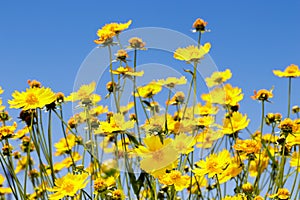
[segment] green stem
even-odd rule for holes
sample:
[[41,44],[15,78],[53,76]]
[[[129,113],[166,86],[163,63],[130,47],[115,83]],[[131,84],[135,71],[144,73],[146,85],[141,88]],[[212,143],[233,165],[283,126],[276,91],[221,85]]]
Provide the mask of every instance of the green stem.
[[287,114],[288,112],[287,116],[289,119],[290,115],[290,109],[291,95],[291,77],[289,77],[288,88],[288,110]]
[[[141,135],[139,125],[138,115],[137,108],[136,96],[134,95],[133,95],[134,105],[134,110],[136,119],[136,123],[138,132],[139,141],[141,144]],[[137,62],[137,49],[134,49],[134,72],[136,72]],[[136,76],[133,76],[133,93],[136,91]]]
[[116,86],[114,86],[115,83],[114,78],[112,71],[113,70],[112,67],[112,52],[111,47],[112,46],[108,45],[109,54],[109,58],[110,68],[111,81],[113,85],[113,94],[114,99],[117,112],[118,114],[120,111],[120,110],[117,99],[116,92]]
[[48,164],[50,164],[51,174],[53,185],[55,181],[55,176],[53,164],[52,149],[52,138],[51,123],[52,120],[51,119],[52,113],[50,109],[49,112],[48,127],[48,137],[49,153],[49,159],[50,163]]
[[[259,195],[259,185],[261,173],[261,158],[262,150],[260,150],[259,155],[257,167],[258,169],[258,173],[255,180],[254,186],[255,190],[255,194]],[[261,101],[262,105],[261,119],[260,132],[260,141],[262,141],[263,128],[264,122],[264,102],[266,101]]]
[[200,45],[201,39],[201,35],[202,37],[201,31],[199,31],[198,40],[198,48],[200,48],[201,44]]

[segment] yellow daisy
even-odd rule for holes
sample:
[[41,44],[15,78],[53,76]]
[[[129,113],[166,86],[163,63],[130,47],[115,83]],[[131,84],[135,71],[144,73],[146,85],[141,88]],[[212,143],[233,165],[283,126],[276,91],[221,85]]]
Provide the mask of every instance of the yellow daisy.
[[137,97],[150,98],[154,96],[154,95],[158,93],[162,90],[162,86],[157,84],[153,82],[152,82],[144,86],[142,86],[137,88],[137,92],[136,92],[133,94]]
[[178,159],[179,154],[178,152],[172,144],[173,140],[169,138],[168,139],[164,139],[163,143],[161,142],[160,137],[152,135],[153,136],[148,136],[143,140],[145,145],[145,146],[140,145],[137,149],[135,149],[136,154],[142,158],[140,162],[140,167],[148,173],[149,173],[155,177],[157,177],[164,174],[166,169],[172,169],[173,167],[174,161],[175,163]]
[[273,70],[274,75],[278,76],[279,77],[287,77],[292,78],[299,77],[300,75],[300,71],[297,65],[293,64],[292,64],[287,67],[286,68],[284,71],[277,70]]
[[93,82],[87,85],[82,85],[77,92],[72,92],[69,96],[65,98],[65,101],[72,101],[70,102],[80,101],[88,99],[92,101],[94,103],[99,102],[101,99],[102,98],[98,95],[92,93],[95,91],[96,87],[96,82]]
[[231,70],[227,69],[223,72],[215,72],[210,76],[212,77],[207,77],[205,80],[208,87],[211,87],[219,85],[225,82],[231,78],[232,76]]
[[85,188],[88,182],[87,180],[88,176],[88,174],[87,173],[77,174],[72,174],[68,173],[68,174],[61,178],[56,179],[55,182],[55,186],[52,188],[48,188],[47,190],[51,192],[56,192],[53,194],[51,194],[48,196],[50,200],[57,200],[61,199],[66,196],[70,197],[74,197],[78,191]]
[[247,115],[242,115],[241,113],[237,112],[233,112],[231,116],[227,118],[227,116],[224,120],[223,125],[223,133],[226,134],[232,134],[237,132],[247,127],[250,121],[251,120],[247,119]]
[[195,46],[189,46],[185,48],[179,48],[175,51],[174,56],[175,59],[181,60],[189,62],[197,62],[201,59],[210,51],[211,45],[210,43],[207,43],[205,44],[199,48]]
[[50,104],[55,101],[56,101],[56,96],[54,92],[49,88],[45,88],[43,87],[41,88],[27,88],[25,92],[23,92],[15,91],[12,95],[13,99],[8,101],[9,105],[10,103],[10,108],[21,108],[24,110],[40,108],[43,108],[45,105]]
[[174,185],[176,191],[181,191],[189,186],[190,182],[190,176],[186,175],[182,175],[181,171],[173,170],[169,173],[166,173],[163,175],[159,177],[159,182],[165,185],[171,186],[169,185]]

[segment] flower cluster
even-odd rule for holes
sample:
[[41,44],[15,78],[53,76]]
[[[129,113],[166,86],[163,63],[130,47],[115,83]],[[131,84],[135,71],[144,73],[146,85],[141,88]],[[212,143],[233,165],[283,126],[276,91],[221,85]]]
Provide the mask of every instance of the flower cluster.
[[[233,199],[241,200],[252,199],[256,200],[267,199],[299,199],[300,147],[300,129],[299,106],[291,107],[291,80],[300,76],[300,71],[297,65],[293,64],[287,67],[284,71],[274,70],[274,74],[279,77],[286,77],[289,81],[287,115],[276,113],[266,112],[270,99],[274,97],[273,89],[265,89],[255,90],[253,96],[246,96],[240,87],[229,84],[232,74],[230,69],[214,72],[204,79],[210,92],[204,93],[198,86],[197,69],[210,51],[211,43],[201,44],[201,35],[207,31],[207,22],[199,18],[193,23],[194,33],[198,34],[198,44],[194,46],[180,47],[173,54],[176,62],[186,61],[185,71],[187,75],[178,77],[167,77],[163,79],[155,79],[143,85],[139,85],[137,80],[143,78],[145,71],[137,71],[137,56],[140,50],[146,50],[146,43],[140,38],[134,37],[129,39],[127,50],[121,47],[119,35],[130,26],[132,22],[107,24],[97,31],[98,38],[94,42],[109,50],[110,56],[109,68],[106,72],[110,78],[107,84],[99,85],[101,93],[97,94],[96,82],[86,83],[68,95],[55,91],[36,80],[30,80],[25,91],[14,91],[8,103],[10,108],[19,110],[19,121],[14,121],[0,98],[0,138],[1,144],[0,161],[2,168],[0,176],[0,199],[5,199],[9,194],[15,199],[104,199],[113,200],[136,199],[210,199],[228,200]],[[261,104],[261,110],[257,109],[258,116],[251,120],[243,110],[243,98],[251,98]],[[122,104],[126,85],[130,85],[129,99],[128,103]],[[72,102],[76,112],[72,115],[65,115],[65,109]],[[251,130],[249,123],[258,119],[261,123],[258,130]],[[179,90],[182,85],[187,85],[188,91]],[[120,48],[114,52],[110,45],[115,45]],[[106,99],[110,99],[111,105],[106,105]],[[5,91],[0,86],[0,95]],[[112,42],[115,36],[118,42]],[[197,97],[202,98],[197,103]],[[132,55],[132,60],[127,59]]]

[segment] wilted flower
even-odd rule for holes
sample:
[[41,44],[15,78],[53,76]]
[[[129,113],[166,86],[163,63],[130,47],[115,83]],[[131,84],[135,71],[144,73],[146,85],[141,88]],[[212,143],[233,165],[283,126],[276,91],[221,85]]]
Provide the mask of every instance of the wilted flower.
[[166,104],[173,105],[178,105],[183,103],[185,98],[185,94],[182,92],[176,92],[172,98],[171,99],[166,101]]
[[29,84],[30,88],[41,88],[41,86],[42,86],[40,82],[36,80],[28,80],[27,83]]
[[140,49],[144,50],[145,48],[144,49],[145,45],[145,41],[144,43],[141,38],[135,37],[133,37],[129,39],[129,44],[130,46],[128,47],[135,49]]
[[127,50],[121,49],[119,51],[118,49],[116,56],[118,61],[119,60],[125,62],[128,57],[129,57],[126,51]]

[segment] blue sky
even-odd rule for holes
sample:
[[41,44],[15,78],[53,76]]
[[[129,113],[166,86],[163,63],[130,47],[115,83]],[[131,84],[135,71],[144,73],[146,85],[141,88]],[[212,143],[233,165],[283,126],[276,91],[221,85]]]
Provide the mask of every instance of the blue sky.
[[[287,80],[276,77],[272,74],[272,69],[282,69],[291,64],[300,64],[300,40],[299,36],[300,2],[295,0],[287,1],[227,1],[159,1],[155,0],[149,1],[109,1],[105,2],[95,1],[71,1],[67,0],[61,1],[55,0],[51,1],[1,1],[0,6],[0,43],[1,47],[0,58],[1,74],[0,85],[5,89],[4,100],[11,98],[10,94],[15,90],[25,90],[27,79],[38,79],[46,86],[52,87],[54,91],[61,91],[67,94],[72,91],[75,78],[81,64],[86,57],[96,46],[93,42],[96,37],[96,30],[108,22],[125,22],[132,18],[131,28],[154,27],[162,27],[178,31],[196,39],[196,35],[191,32],[191,26],[194,20],[199,17],[205,19],[211,32],[204,35],[202,42],[211,42],[212,46],[210,54],[220,71],[228,68],[232,69],[233,76],[230,83],[243,89],[246,97],[241,104],[242,110],[250,116],[254,128],[259,125],[260,105],[250,98],[254,89],[269,88],[275,85],[273,104],[267,106],[267,111],[286,113],[287,91]],[[293,80],[293,96],[292,105],[299,104],[299,80]],[[254,108],[258,112],[253,112]]]

